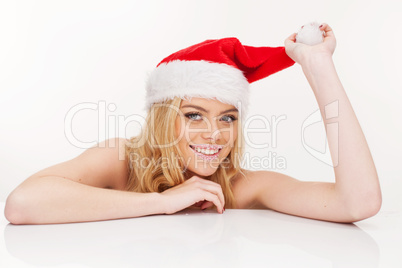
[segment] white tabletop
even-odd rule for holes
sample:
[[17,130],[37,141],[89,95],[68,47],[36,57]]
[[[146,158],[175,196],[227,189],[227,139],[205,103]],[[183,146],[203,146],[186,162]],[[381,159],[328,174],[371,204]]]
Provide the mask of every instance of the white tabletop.
[[[381,212],[373,218],[354,224],[339,224],[306,219],[282,214],[267,210],[227,210],[222,215],[212,211],[187,210],[173,215],[160,215],[129,219],[87,223],[44,225],[10,225],[1,213],[0,219],[0,267],[35,267],[39,266],[54,267],[310,267],[402,267],[402,224],[400,212]],[[4,201],[0,206],[0,211],[4,211]]]

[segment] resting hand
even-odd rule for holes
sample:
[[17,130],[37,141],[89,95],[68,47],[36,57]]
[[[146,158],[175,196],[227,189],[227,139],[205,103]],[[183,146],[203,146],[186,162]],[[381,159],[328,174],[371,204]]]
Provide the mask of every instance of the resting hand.
[[331,57],[335,49],[336,45],[336,40],[333,32],[330,26],[324,24],[319,28],[325,32],[325,34],[323,42],[313,46],[308,45],[301,43],[296,43],[296,33],[294,33],[288,37],[285,41],[285,48],[287,55],[291,58],[296,62],[303,66],[306,64],[306,61],[314,57],[319,57],[317,58],[326,57]]
[[167,190],[161,193],[162,197],[162,201],[165,207],[165,214],[172,214],[186,208],[194,205],[204,209],[215,205],[219,213],[223,213],[225,203],[223,194],[222,189],[220,185],[214,182],[194,176],[183,183]]

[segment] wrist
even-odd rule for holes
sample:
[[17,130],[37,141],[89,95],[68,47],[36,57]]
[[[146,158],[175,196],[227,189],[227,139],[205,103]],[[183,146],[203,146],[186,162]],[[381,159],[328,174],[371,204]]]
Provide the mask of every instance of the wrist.
[[305,59],[301,65],[303,70],[306,74],[309,73],[316,74],[321,72],[325,72],[328,68],[332,68],[333,66],[333,62],[332,55],[322,53],[320,54],[316,54],[312,56]]
[[166,203],[163,199],[164,197],[165,196],[160,193],[156,192],[151,192],[153,193],[150,193],[152,201],[152,204],[153,202],[155,209],[156,207],[155,214],[165,214],[167,213],[167,209],[165,205]]

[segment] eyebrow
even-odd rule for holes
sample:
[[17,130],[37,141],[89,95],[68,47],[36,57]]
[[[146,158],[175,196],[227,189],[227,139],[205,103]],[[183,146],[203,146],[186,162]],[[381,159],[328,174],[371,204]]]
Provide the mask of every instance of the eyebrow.
[[[186,108],[186,107],[190,108],[194,108],[202,111],[206,113],[209,113],[209,111],[202,107],[195,105],[187,104],[189,105],[184,105],[180,108]],[[232,108],[221,112],[219,115],[230,112],[238,112],[238,109],[234,108]]]

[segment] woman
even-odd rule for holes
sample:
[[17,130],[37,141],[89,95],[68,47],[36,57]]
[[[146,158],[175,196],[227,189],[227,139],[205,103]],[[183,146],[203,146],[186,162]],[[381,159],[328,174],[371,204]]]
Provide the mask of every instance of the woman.
[[[296,42],[296,33],[285,39],[285,48],[255,48],[243,46],[233,38],[215,42],[210,40],[178,52],[163,60],[149,79],[147,91],[147,103],[149,110],[146,126],[140,136],[129,139],[112,139],[104,141],[71,160],[45,169],[31,176],[13,191],[7,199],[5,214],[10,222],[16,224],[28,224],[81,222],[135,217],[154,214],[171,214],[189,207],[209,208],[214,206],[219,213],[223,213],[226,208],[266,208],[298,216],[321,220],[339,222],[354,222],[375,215],[381,207],[381,194],[377,173],[366,140],[333,65],[332,57],[336,44],[335,35],[326,23],[319,27],[325,34],[324,42],[311,46]],[[301,65],[315,95],[321,111],[325,126],[334,122],[339,123],[339,133],[327,128],[327,137],[333,160],[337,151],[338,162],[334,168],[336,183],[299,181],[286,175],[270,171],[250,171],[240,168],[243,141],[241,123],[247,109],[247,84],[290,66],[295,62]],[[206,55],[208,64],[226,68],[223,74],[212,69],[204,79],[190,76],[195,73],[203,75],[204,66],[194,64],[178,76],[171,74],[182,67],[174,65],[183,57],[195,60]],[[336,117],[328,116],[328,104],[338,101],[338,113]],[[219,86],[215,88],[203,83],[216,75]],[[227,63],[240,69],[225,67]],[[188,86],[181,88],[183,83]]]

